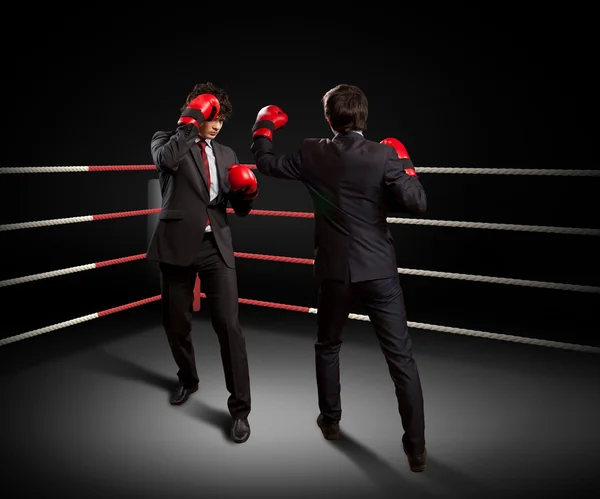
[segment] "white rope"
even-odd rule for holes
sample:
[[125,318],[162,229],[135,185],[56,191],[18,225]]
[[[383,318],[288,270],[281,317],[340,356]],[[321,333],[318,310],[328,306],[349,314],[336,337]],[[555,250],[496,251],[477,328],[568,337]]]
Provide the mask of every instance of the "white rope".
[[454,221],[434,220],[429,219],[395,218],[391,217],[386,219],[388,223],[437,226],[469,228],[522,231],[552,233],[568,234],[577,235],[589,235],[600,236],[600,230],[596,229],[580,228],[570,228],[546,226],[523,225],[490,223]]
[[407,323],[408,327],[430,330],[455,334],[484,338],[540,346],[577,351],[600,354],[600,348],[598,347],[546,340],[502,334],[467,329],[452,327],[426,324],[408,321]]
[[94,313],[67,321],[31,331],[17,335],[0,339],[0,346],[36,336],[52,331],[67,327],[97,318],[99,317],[98,313]]
[[0,281],[0,287],[8,286],[30,282],[47,278],[51,278],[82,271],[91,270],[96,268],[96,263],[92,264],[89,264],[67,268],[58,270],[41,273]]
[[600,287],[549,282],[493,277],[466,274],[432,271],[413,269],[397,268],[398,272],[403,274],[452,279],[464,280],[482,282],[524,286],[573,291],[595,293],[600,293]]
[[[591,346],[560,342],[502,334],[452,327],[427,324],[408,321],[407,323],[408,327],[413,328],[423,329],[462,335],[520,343],[525,344],[577,351],[600,354],[600,348]],[[365,315],[350,313],[348,319],[370,322],[370,318]],[[318,309],[310,308],[309,313],[317,314]]]
[[417,173],[458,174],[476,174],[509,175],[558,176],[590,176],[595,177],[600,176],[600,170],[591,170],[547,169],[520,169],[514,168],[510,169],[506,168],[476,168],[454,167],[425,167],[415,166]]
[[18,167],[0,168],[0,174],[14,174],[47,173],[62,173],[81,172],[85,172],[89,171],[89,166],[43,166],[41,167]]
[[16,223],[6,224],[0,225],[0,231],[6,231],[40,227],[67,224],[72,223],[89,222],[94,220],[94,216],[82,216],[78,217],[75,217],[58,219],[54,219],[39,221]]

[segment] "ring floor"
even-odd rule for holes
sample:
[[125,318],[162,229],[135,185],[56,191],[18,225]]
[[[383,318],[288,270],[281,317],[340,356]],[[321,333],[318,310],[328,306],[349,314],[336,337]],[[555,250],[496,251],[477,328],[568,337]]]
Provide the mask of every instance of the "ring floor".
[[261,498],[351,498],[504,497],[597,497],[600,490],[600,364],[598,355],[418,330],[411,331],[425,396],[428,467],[425,473],[411,473],[401,447],[402,431],[393,386],[382,354],[369,322],[348,321],[341,352],[342,402],[341,440],[333,442],[324,440],[315,422],[317,414],[313,349],[316,319],[314,315],[241,305],[240,316],[247,340],[252,389],[251,438],[243,445],[231,443],[228,436],[230,422],[218,343],[204,308],[194,316],[194,337],[201,387],[183,406],[170,406],[167,398],[176,376],[156,304],[152,304],[0,347],[2,406],[1,440],[3,460],[0,485],[3,497],[170,498],[226,497]]

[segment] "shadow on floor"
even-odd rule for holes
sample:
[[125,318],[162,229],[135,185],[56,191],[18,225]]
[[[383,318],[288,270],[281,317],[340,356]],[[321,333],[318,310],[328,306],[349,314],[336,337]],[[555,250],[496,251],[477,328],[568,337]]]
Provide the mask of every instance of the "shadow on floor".
[[[116,356],[100,348],[91,358],[86,360],[86,366],[102,373],[146,384],[163,390],[168,397],[176,383],[176,379],[158,373],[124,358]],[[230,441],[231,415],[226,411],[212,407],[199,400],[194,400],[194,393],[182,407],[187,414],[219,430],[227,441]]]

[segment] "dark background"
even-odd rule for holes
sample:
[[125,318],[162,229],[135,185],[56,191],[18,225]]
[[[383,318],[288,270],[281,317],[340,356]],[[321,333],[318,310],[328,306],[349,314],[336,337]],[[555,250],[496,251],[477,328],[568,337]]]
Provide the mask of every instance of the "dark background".
[[[303,137],[332,135],[322,115],[321,96],[334,85],[347,82],[361,86],[370,101],[367,138],[377,141],[393,135],[404,143],[416,166],[453,166],[503,168],[597,169],[595,137],[587,124],[596,98],[590,62],[592,36],[585,11],[525,13],[516,5],[488,6],[486,9],[432,6],[377,11],[341,4],[339,13],[318,10],[291,17],[269,17],[269,8],[255,6],[252,15],[234,14],[224,4],[217,7],[195,6],[177,12],[150,8],[109,14],[91,7],[84,13],[57,14],[48,9],[30,14],[42,24],[11,39],[4,32],[4,94],[2,166],[46,166],[151,164],[150,140],[155,130],[173,128],[187,94],[197,82],[210,81],[228,90],[234,109],[232,120],[224,127],[217,140],[234,148],[241,162],[253,163],[250,151],[251,128],[260,107],[277,104],[289,115],[289,124],[275,135],[275,151],[284,153],[298,147]],[[401,275],[410,321],[600,346],[595,319],[598,294]],[[474,229],[395,225],[391,229],[398,247],[398,267],[600,286],[596,262],[600,247],[598,237]],[[424,174],[420,177],[428,196],[427,219],[599,228],[596,214],[598,179],[586,177]],[[0,289],[3,338],[160,294],[156,270],[144,260]],[[146,209],[148,187],[154,171],[4,175],[0,176],[0,224]],[[1,232],[0,280],[146,252],[148,216]],[[316,307],[316,289],[311,266],[238,259],[240,297]],[[235,251],[312,258],[312,219],[249,216],[242,220],[231,216]],[[313,206],[302,184],[258,176],[261,190],[255,209],[310,212]],[[12,17],[16,27],[27,18],[23,12]],[[34,339],[26,347],[36,349]]]

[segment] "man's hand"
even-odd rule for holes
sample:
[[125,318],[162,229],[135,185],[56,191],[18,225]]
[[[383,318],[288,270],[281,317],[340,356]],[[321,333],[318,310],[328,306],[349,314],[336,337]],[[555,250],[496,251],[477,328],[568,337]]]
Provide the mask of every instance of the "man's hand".
[[198,128],[205,121],[212,121],[217,117],[220,110],[220,104],[217,98],[211,94],[202,94],[191,100],[181,115],[177,123],[179,125],[185,125],[192,123]]
[[251,169],[244,165],[231,165],[228,170],[228,178],[232,192],[241,191],[243,194],[243,199],[248,200],[252,200],[256,198],[259,192],[257,180]]
[[272,105],[268,106],[264,107],[258,112],[255,123],[252,129],[253,135],[252,134],[253,140],[258,137],[265,137],[272,141],[273,136],[273,132],[283,127],[288,122],[288,116],[279,107]]
[[[384,139],[379,143],[390,146],[394,148],[397,154],[399,159],[410,159],[407,151],[405,147],[397,138],[388,138]],[[405,168],[406,173],[411,176],[417,177],[417,174],[414,168]]]

